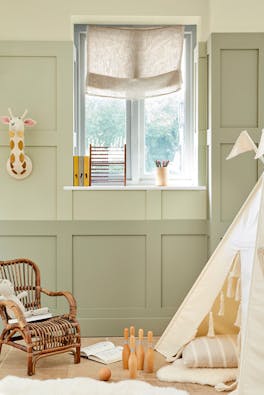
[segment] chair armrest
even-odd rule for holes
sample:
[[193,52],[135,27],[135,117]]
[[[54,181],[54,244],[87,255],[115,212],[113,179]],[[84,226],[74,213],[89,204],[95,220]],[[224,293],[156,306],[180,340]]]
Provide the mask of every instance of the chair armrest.
[[40,288],[40,291],[45,294],[49,296],[64,296],[67,300],[69,304],[69,317],[73,319],[76,319],[77,310],[77,306],[76,301],[74,297],[71,292],[65,291],[60,291],[56,292],[50,291],[46,289],[42,288]]
[[[26,319],[22,311],[18,305],[17,304],[17,303],[11,300],[0,300],[0,308],[4,308],[12,310],[18,322],[19,327],[22,329],[27,325]],[[7,313],[5,313],[6,317],[5,318],[5,324],[8,325]]]

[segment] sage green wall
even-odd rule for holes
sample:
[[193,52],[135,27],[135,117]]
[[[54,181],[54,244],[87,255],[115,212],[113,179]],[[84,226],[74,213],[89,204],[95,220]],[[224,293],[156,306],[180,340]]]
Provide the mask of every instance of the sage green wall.
[[1,10],[0,39],[5,40],[68,41],[72,39],[72,21],[83,23],[135,23],[167,23],[198,24],[198,40],[205,41],[212,32],[263,32],[263,17],[264,7],[263,0],[176,0],[135,0],[131,2],[119,0],[99,0],[95,1],[79,0],[47,0],[36,5],[36,0],[27,0],[26,4],[18,0],[1,0]]
[[206,220],[207,214],[206,198],[208,193],[204,190],[192,191],[148,191],[73,191],[73,219],[80,220],[120,220],[124,219],[137,220],[142,220],[146,219],[153,220],[162,219],[166,220],[171,219],[201,219]]
[[4,17],[1,19],[0,30],[0,36],[2,40],[16,40],[57,41],[63,40],[68,41],[72,39],[72,22],[85,23],[109,23],[156,24],[165,23],[198,24],[198,29],[199,39],[203,40],[208,36],[209,22],[209,0],[147,0],[143,1],[139,0],[135,0],[131,2],[120,0],[99,0],[95,1],[79,0],[48,0],[37,5],[34,0],[28,0],[25,6],[18,0],[1,0],[1,13]]
[[[43,286],[52,289],[67,289],[72,291],[77,299],[79,316],[83,336],[101,336],[122,335],[123,326],[134,325],[154,330],[155,334],[161,333],[200,272],[207,258],[207,229],[205,221],[196,220],[146,221],[123,221],[2,221],[0,231],[0,239],[1,259],[9,259],[23,255],[35,260],[41,267]],[[55,313],[66,309],[59,297],[56,304],[54,299],[50,305]]]
[[210,0],[210,26],[209,30],[214,33],[219,32],[225,33],[228,32],[263,32],[263,22],[264,4],[262,0],[220,0]]
[[264,115],[263,111],[264,99],[263,77],[264,63],[264,33],[228,34],[215,33],[211,37],[210,44],[208,45],[210,90],[209,89],[210,105],[210,118],[208,134],[209,149],[210,209],[210,250],[213,251],[254,185],[263,169],[254,158],[254,153],[248,153],[229,161],[226,158],[241,131],[246,129],[257,145],[260,138],[261,130],[264,125]]
[[31,176],[23,181],[18,181],[6,175],[5,166],[9,153],[9,142],[8,127],[1,124],[0,129],[0,188],[1,198],[0,219],[25,219],[47,220],[61,218],[67,219],[72,217],[71,212],[71,197],[63,192],[63,185],[71,183],[71,174],[72,140],[73,97],[72,90],[72,43],[62,42],[58,43],[54,42],[33,43],[29,42],[10,42],[0,41],[0,85],[4,94],[0,94],[0,111],[2,115],[7,114],[7,108],[12,107],[14,114],[22,114],[26,107],[29,111],[29,115],[38,121],[34,128],[25,130],[26,151],[33,160],[33,171]]

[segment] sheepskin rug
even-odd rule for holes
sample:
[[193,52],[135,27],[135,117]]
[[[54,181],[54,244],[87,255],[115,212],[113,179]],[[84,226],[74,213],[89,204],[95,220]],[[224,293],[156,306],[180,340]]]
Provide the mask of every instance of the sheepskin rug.
[[183,364],[182,359],[178,359],[171,364],[163,367],[157,371],[157,378],[162,381],[173,382],[181,382],[198,384],[205,385],[215,386],[220,383],[224,383],[228,382],[235,381],[237,376],[238,370],[237,368],[188,368]]
[[132,380],[121,381],[117,383],[111,383],[101,382],[93,379],[87,378],[56,379],[40,381],[40,380],[19,378],[14,376],[8,376],[1,380],[0,381],[0,395],[71,395],[188,395],[187,392],[168,387],[155,387],[145,382]]

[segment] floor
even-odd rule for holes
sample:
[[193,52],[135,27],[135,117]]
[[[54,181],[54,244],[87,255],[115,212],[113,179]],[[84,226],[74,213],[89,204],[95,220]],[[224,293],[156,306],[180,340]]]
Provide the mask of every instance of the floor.
[[[72,354],[61,354],[55,356],[41,359],[37,364],[36,373],[32,378],[40,379],[59,378],[82,377],[86,377],[97,378],[99,369],[105,365],[82,358],[80,364],[74,366]],[[0,379],[8,375],[13,375],[21,377],[27,377],[26,372],[26,355],[25,353],[11,347],[3,346],[0,358]],[[171,386],[188,391],[190,395],[207,395],[220,394],[216,391],[212,387],[199,385],[161,382],[156,378],[155,373],[149,374],[139,371],[137,379],[146,381],[153,385],[160,386]],[[112,373],[111,381],[118,381],[128,379],[128,371],[122,369],[121,361],[110,365]],[[165,358],[160,354],[155,351],[155,371],[165,364]],[[82,346],[84,346],[105,340],[105,338],[82,338]],[[122,344],[122,338],[109,338],[117,345]]]

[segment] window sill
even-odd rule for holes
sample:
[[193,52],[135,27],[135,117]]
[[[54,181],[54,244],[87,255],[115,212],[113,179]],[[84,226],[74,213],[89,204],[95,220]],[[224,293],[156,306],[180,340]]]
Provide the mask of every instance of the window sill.
[[114,185],[110,186],[106,185],[107,186],[91,186],[87,187],[79,186],[64,186],[64,190],[67,191],[71,190],[72,191],[102,191],[106,190],[115,191],[119,190],[122,191],[138,191],[143,190],[160,191],[158,190],[165,191],[184,190],[188,190],[199,191],[206,190],[206,186],[180,186],[172,185],[166,186],[144,185],[134,185],[120,186]]

